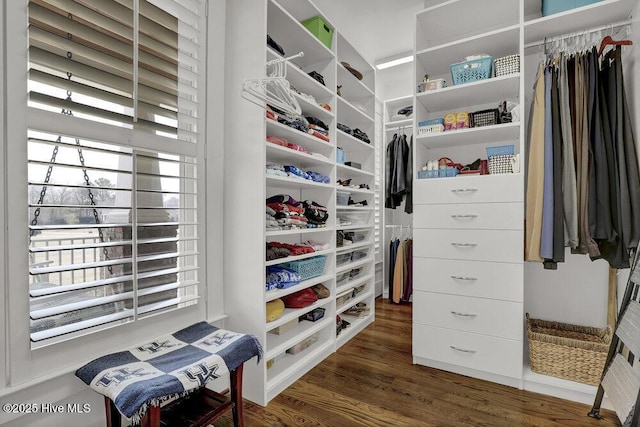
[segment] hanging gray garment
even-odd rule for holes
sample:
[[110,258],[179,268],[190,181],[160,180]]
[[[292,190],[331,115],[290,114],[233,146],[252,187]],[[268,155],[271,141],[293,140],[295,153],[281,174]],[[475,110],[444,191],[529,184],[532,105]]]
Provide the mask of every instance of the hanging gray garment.
[[587,55],[589,71],[589,97],[588,101],[589,111],[588,115],[590,152],[592,153],[590,160],[591,166],[590,171],[589,223],[590,233],[593,239],[597,241],[612,241],[614,237],[611,214],[611,198],[609,186],[609,162],[607,156],[607,151],[604,145],[604,141],[599,98],[600,76],[595,45]]
[[565,246],[574,249],[578,246],[578,215],[577,202],[575,165],[571,124],[572,119],[571,114],[568,83],[567,72],[567,58],[563,54],[559,68],[559,94],[561,114],[561,127],[563,143],[562,150],[563,163],[562,178],[565,235]]
[[411,135],[409,145],[408,161],[406,167],[406,181],[407,189],[405,203],[405,213],[409,214],[413,213],[413,155],[413,135]]

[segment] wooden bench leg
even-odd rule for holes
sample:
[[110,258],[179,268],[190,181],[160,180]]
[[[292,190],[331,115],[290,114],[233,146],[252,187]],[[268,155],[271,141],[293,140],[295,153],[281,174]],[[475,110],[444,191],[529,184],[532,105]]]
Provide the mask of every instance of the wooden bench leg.
[[121,427],[121,417],[119,412],[111,400],[111,399],[105,396],[106,424],[107,427]]
[[244,425],[243,417],[242,394],[243,365],[241,364],[235,370],[230,373],[230,395],[233,406],[233,410],[232,408],[234,427],[243,427]]

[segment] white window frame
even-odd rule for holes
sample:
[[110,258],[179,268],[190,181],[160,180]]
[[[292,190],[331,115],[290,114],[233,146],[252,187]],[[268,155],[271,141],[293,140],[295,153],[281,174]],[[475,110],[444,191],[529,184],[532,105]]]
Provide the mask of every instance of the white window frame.
[[[0,56],[0,165],[5,165],[6,141],[5,116],[6,106],[6,82],[4,72],[6,58],[4,32],[0,30],[0,51],[3,53]],[[0,197],[0,308],[6,308],[5,294],[6,295],[7,274],[5,260],[6,255],[5,250],[5,230],[7,229],[6,216],[6,197]],[[1,360],[3,361],[0,365],[0,390],[6,385],[6,362],[8,359],[8,345],[3,345],[4,353],[0,355]],[[0,343],[4,344],[7,343],[6,336],[6,329],[5,324],[7,311],[3,309],[3,313],[0,317]],[[0,176],[0,191],[3,195],[7,195],[6,180],[6,168],[3,167]],[[0,8],[0,22],[4,24],[4,3]]]
[[[97,356],[129,347],[134,343],[175,330],[206,318],[206,246],[205,241],[206,171],[205,159],[206,139],[205,120],[206,60],[202,61],[199,87],[202,91],[202,111],[198,125],[202,133],[193,154],[198,160],[198,219],[199,225],[198,259],[200,283],[198,293],[202,297],[197,304],[97,332],[45,347],[32,350],[30,343],[28,281],[27,276],[28,267],[27,166],[27,131],[30,123],[45,124],[48,129],[64,135],[69,132],[78,137],[97,140],[114,141],[137,148],[153,147],[159,151],[167,151],[177,141],[157,137],[143,131],[125,130],[89,121],[79,126],[68,117],[44,111],[36,111],[27,107],[27,92],[28,0],[13,0],[5,3],[5,58],[11,58],[6,67],[6,105],[11,107],[6,110],[6,157],[4,161],[6,172],[6,246],[12,250],[6,250],[6,300],[2,306],[7,314],[6,334],[0,342],[6,345],[7,356],[6,379],[1,383],[9,388],[61,372],[69,372]],[[200,16],[202,28],[206,30],[206,16]],[[206,34],[202,34],[203,45],[206,46]]]

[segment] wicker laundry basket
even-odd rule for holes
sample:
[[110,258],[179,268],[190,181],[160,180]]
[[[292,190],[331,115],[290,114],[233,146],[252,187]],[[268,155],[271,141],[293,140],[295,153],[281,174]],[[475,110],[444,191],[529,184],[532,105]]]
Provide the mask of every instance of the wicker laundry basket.
[[536,319],[532,319],[526,312],[527,328],[531,366],[532,371],[542,374],[598,386],[603,371],[612,335],[611,328],[597,328]]

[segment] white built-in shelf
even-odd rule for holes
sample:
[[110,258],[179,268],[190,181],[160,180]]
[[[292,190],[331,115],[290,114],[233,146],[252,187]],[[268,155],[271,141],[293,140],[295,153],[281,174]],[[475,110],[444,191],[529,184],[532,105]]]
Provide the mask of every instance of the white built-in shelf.
[[470,107],[485,104],[495,104],[495,109],[502,100],[519,100],[520,78],[520,73],[504,76],[491,78],[473,82],[420,93],[416,97],[417,103],[423,105],[428,113],[440,112],[459,111],[455,109],[470,109]]
[[[589,405],[593,404],[597,390],[596,386],[576,382],[551,376],[540,374],[532,371],[529,365],[525,365],[523,372],[523,381],[524,389],[578,402]],[[611,408],[607,398],[603,403],[603,407]]]
[[335,231],[334,227],[322,227],[320,228],[300,228],[285,230],[266,230],[265,237],[272,237],[293,235],[302,234],[312,234],[325,232],[330,231]]
[[444,148],[474,145],[485,145],[488,143],[499,145],[504,142],[515,141],[519,139],[520,129],[520,122],[511,123],[450,131],[419,136],[415,140],[428,149],[439,148]]
[[332,60],[334,56],[333,52],[329,49],[313,35],[294,17],[273,0],[269,0],[268,5],[267,33],[282,47],[285,52],[285,57],[291,56],[303,51],[305,55],[292,61],[303,68],[313,66],[319,62]]
[[[346,99],[338,95],[338,122],[347,126],[353,129],[359,128],[365,132],[369,132],[368,128],[372,127],[374,121],[369,112],[365,113],[356,107]],[[368,135],[369,139],[374,135]]]
[[314,303],[310,305],[303,308],[298,308],[294,309],[290,308],[285,308],[283,314],[277,319],[271,322],[266,323],[266,329],[269,330],[287,323],[292,320],[296,319],[300,316],[314,309],[322,306],[331,302],[331,298],[326,298],[324,299],[319,299]]
[[277,360],[272,368],[266,370],[267,376],[267,397],[271,399],[280,392],[279,387],[282,383],[289,381],[292,376],[303,369],[305,365],[312,367],[334,348],[334,340],[325,338],[321,338],[309,347],[295,355],[286,353],[281,358]]
[[[360,260],[336,267],[336,273],[340,273],[344,272],[353,268],[364,266],[375,260],[371,257],[367,257]],[[357,285],[353,285],[351,286],[355,286]]]
[[341,85],[341,95],[347,99],[353,101],[357,101],[363,99],[369,99],[373,98],[374,94],[363,82],[356,77],[339,62],[337,62],[337,67],[338,71],[337,78],[337,85]]
[[371,91],[372,96],[375,89],[375,69],[342,35],[341,33],[338,33],[337,40],[337,62],[347,62],[350,66],[363,74],[363,78],[360,82]]
[[411,127],[413,124],[413,118],[409,118],[409,119],[390,121],[385,123],[385,128],[389,131],[394,130],[398,130],[395,128],[404,127]]
[[344,293],[349,290],[359,286],[374,278],[375,275],[372,273],[368,273],[367,275],[351,280],[350,280],[338,287],[337,286],[336,293],[338,296]]
[[344,253],[363,248],[370,246],[373,242],[369,241],[359,243],[341,247],[336,249],[336,254],[339,254]]
[[331,142],[327,142],[321,139],[288,126],[271,119],[266,119],[267,129],[267,136],[271,135],[283,138],[291,142],[306,148],[307,149],[312,152],[320,152],[320,153],[328,156],[333,150],[333,146]]
[[266,155],[267,161],[281,163],[285,163],[294,162],[301,167],[332,166],[333,162],[327,158],[309,154],[271,143],[267,141],[266,144]]
[[374,210],[374,207],[369,205],[365,206],[350,206],[352,205],[345,206],[341,206],[339,205],[335,208],[341,211],[346,211],[359,212],[357,211],[364,212],[370,212]]
[[269,187],[273,187],[291,189],[295,190],[298,189],[333,189],[334,185],[327,183],[319,183],[309,180],[303,178],[283,177],[275,175],[265,174],[266,185]]
[[267,348],[265,356],[266,360],[271,359],[279,354],[284,352],[289,348],[319,331],[330,324],[336,322],[330,317],[325,317],[314,322],[304,320],[299,322],[295,328],[279,335],[268,333],[267,336]]
[[321,84],[321,83],[312,77],[305,71],[290,62],[287,62],[286,71],[286,78],[294,88],[303,93],[313,95],[318,102],[322,102],[329,103],[333,108],[334,106],[331,102],[334,96],[333,92],[326,86]]
[[545,37],[550,38],[560,35],[580,31],[602,25],[614,24],[628,19],[638,0],[604,0],[578,8],[543,17],[541,15],[541,0],[529,0],[526,4],[525,12],[528,18],[534,17],[526,21],[524,25],[524,36],[525,46],[530,43],[542,41]]
[[[346,231],[363,230],[364,232],[365,228],[367,230],[373,227],[373,224],[367,225],[358,224],[358,225],[339,226],[339,224],[336,228],[337,230]],[[348,246],[351,247],[352,245]]]
[[353,167],[340,164],[337,164],[337,174],[341,179],[345,175],[352,176],[352,177],[356,176],[365,177],[373,177],[374,173],[359,169]]
[[347,321],[350,322],[350,326],[345,329],[342,329],[340,333],[337,338],[336,347],[338,348],[347,342],[353,337],[361,332],[365,328],[372,323],[374,319],[373,308],[370,308],[370,313],[368,316],[360,318],[351,316],[341,315],[342,318]]
[[[333,252],[332,248],[327,250],[319,251],[311,253],[301,255],[297,256],[292,256],[266,261],[265,265],[268,266],[275,265],[288,262],[301,260],[315,257],[316,256],[328,255]],[[313,278],[312,280],[317,280],[317,278]],[[269,295],[272,292],[268,292]]]
[[[461,39],[488,31],[489,29],[505,27],[519,23],[519,2],[511,0],[474,0],[470,1],[448,0],[427,8],[417,14],[416,19],[416,49],[421,51],[424,47],[442,44],[450,40]],[[461,9],[461,13],[451,12],[457,8]]]
[[333,273],[320,276],[316,277],[303,281],[296,285],[283,289],[277,289],[265,292],[265,302],[269,302],[309,287],[321,283],[331,280],[335,277]]
[[294,95],[298,102],[300,106],[304,116],[311,116],[316,117],[324,122],[328,125],[335,117],[334,113],[322,107],[317,104],[310,101],[309,99],[294,92]]
[[353,194],[374,195],[375,193],[374,191],[369,189],[355,188],[350,187],[346,186],[341,186],[339,185],[335,188],[339,191],[349,192],[349,193]]
[[[506,28],[502,28],[481,34],[424,49],[417,52],[416,56],[423,69],[432,79],[443,75],[449,87],[453,84],[451,80],[450,65],[463,61],[465,56],[481,53],[489,54],[495,59],[500,57],[519,53],[519,25],[514,25]],[[416,80],[422,80],[419,74]]]
[[[359,303],[371,298],[373,295],[373,289],[367,289],[367,290],[358,295],[354,298],[348,301],[342,306],[337,308],[337,314],[341,315],[340,314],[345,311],[349,308]],[[372,306],[370,309],[373,310]],[[350,287],[355,287],[354,285]]]
[[350,152],[357,151],[374,151],[374,146],[363,141],[338,129],[337,130],[337,145],[345,150]]

